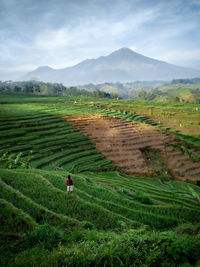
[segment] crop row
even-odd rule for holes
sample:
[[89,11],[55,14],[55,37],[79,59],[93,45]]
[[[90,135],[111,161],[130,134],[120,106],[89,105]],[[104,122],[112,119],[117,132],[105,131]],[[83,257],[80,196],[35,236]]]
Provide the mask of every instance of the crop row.
[[[165,182],[165,190],[163,190],[163,185],[158,182],[161,181],[157,178],[152,178],[150,179],[145,177],[141,179],[140,177],[128,176],[116,173],[116,176],[111,173],[107,172],[108,173],[100,173],[97,175],[92,174],[94,173],[82,174],[83,177],[90,177],[96,181],[100,183],[104,183],[114,188],[117,187],[121,188],[123,184],[123,195],[125,195],[129,198],[133,198],[132,196],[134,191],[139,191],[151,196],[156,202],[161,204],[166,203],[180,206],[185,207],[199,209],[197,201],[189,192],[188,188],[189,186],[193,187],[193,184],[185,186],[185,184],[175,181],[171,181]],[[197,186],[193,188],[197,191]],[[200,193],[200,189],[199,191],[196,193]],[[144,182],[146,179],[146,183]]]
[[[15,205],[13,198],[10,197],[10,192],[6,193],[6,190],[12,191],[17,197],[21,195],[21,199],[27,200],[25,204],[24,204],[19,201],[16,205],[26,212],[30,214],[31,211],[32,215],[35,206],[35,212],[39,212],[42,209],[50,212],[51,213],[56,213],[64,219],[67,218],[64,216],[70,216],[70,221],[73,222],[85,220],[89,220],[90,222],[94,223],[97,228],[102,229],[109,229],[117,227],[117,221],[121,219],[127,223],[131,224],[128,219],[123,218],[121,215],[110,212],[106,209],[101,206],[94,203],[90,203],[86,201],[81,199],[77,196],[68,196],[64,190],[61,190],[55,187],[46,179],[42,176],[34,173],[27,173],[12,171],[5,170],[1,172],[1,178],[4,182],[1,182],[3,190],[1,197],[7,196],[5,200],[9,201]],[[40,218],[38,218],[34,215],[36,222],[39,222]],[[27,203],[28,201],[29,207],[24,207]],[[106,221],[102,222],[106,217]],[[59,216],[57,221],[60,221]],[[41,219],[43,219],[42,214],[41,215]],[[67,203],[64,206],[63,203]]]
[[[31,117],[30,110],[22,109],[21,114],[18,108],[14,117],[12,117],[15,106],[14,105],[11,113],[6,107],[0,114],[0,120],[10,123],[8,125],[4,124],[0,130],[1,143],[0,154],[2,155],[6,153],[11,154],[23,153],[21,159],[25,161],[31,150],[31,156],[30,165],[35,168],[41,168],[50,169],[60,167],[67,169],[65,170],[71,169],[76,170],[79,172],[85,170],[100,171],[102,166],[103,170],[115,168],[112,163],[106,160],[95,147],[89,139],[89,138],[77,131],[77,129],[61,118],[52,114],[47,112],[51,108],[45,105],[41,107],[39,111],[34,110]],[[72,106],[67,110],[72,110]]]
[[[180,204],[175,201],[173,205],[164,198],[162,205],[158,204],[153,194],[150,194],[144,187],[143,193],[151,199],[153,203],[142,203],[141,200],[136,198],[136,193],[139,189],[134,186],[134,180],[133,178],[131,191],[132,190],[133,195],[129,195],[126,188],[122,184],[119,188],[118,183],[119,181],[115,172],[106,173],[110,178],[107,183],[101,180],[103,174],[93,174],[88,172],[87,174],[74,174],[73,177],[75,184],[75,189],[74,194],[82,200],[88,203],[93,203],[99,207],[102,207],[107,210],[113,215],[117,214],[127,222],[128,221],[134,224],[136,220],[140,225],[145,224],[157,229],[164,229],[180,223],[191,222],[195,223],[198,222],[198,208],[192,207],[184,207],[184,202],[187,198],[184,199],[184,193],[182,198],[179,198]],[[36,173],[38,172],[44,181],[48,181],[56,188],[62,191],[65,191],[65,180],[66,174],[62,171],[53,175],[51,172],[37,170]],[[115,180],[115,186],[110,183],[110,180]],[[157,191],[160,191],[159,182],[157,184]],[[31,170],[28,172],[34,174],[35,170]],[[170,194],[171,190],[169,186],[168,190]],[[25,169],[22,173],[25,173]],[[176,200],[176,196],[173,197]]]
[[170,129],[171,128],[160,126],[149,118],[148,116],[143,116],[135,114],[129,113],[128,114],[120,112],[121,111],[113,111],[105,109],[103,109],[99,112],[102,114],[110,116],[113,116],[124,119],[134,121],[151,125],[161,129],[172,134],[176,136],[176,138],[187,143],[188,144],[198,148],[200,147],[200,140],[196,138],[179,133]]

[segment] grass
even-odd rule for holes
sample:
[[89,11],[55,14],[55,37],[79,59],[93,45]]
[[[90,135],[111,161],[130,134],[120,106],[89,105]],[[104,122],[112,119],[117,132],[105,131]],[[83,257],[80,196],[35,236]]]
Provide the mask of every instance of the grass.
[[[59,116],[64,114],[69,115],[100,113],[145,123],[154,124],[152,120],[143,114],[138,115],[131,112],[124,114],[124,110],[139,110],[143,102],[123,101],[115,100],[111,103],[106,100],[95,99],[93,108],[89,102],[93,99],[80,98],[74,103],[75,98],[33,97],[3,95],[1,100],[0,123],[0,155],[8,152],[8,156],[14,155],[11,168],[0,161],[0,204],[1,208],[0,249],[1,256],[0,261],[0,266],[174,266],[182,266],[182,264],[198,265],[200,251],[199,202],[200,190],[198,186],[173,180],[164,173],[167,169],[164,163],[157,161],[159,156],[152,151],[146,151],[146,156],[151,158],[151,166],[154,171],[153,178],[138,177],[121,173],[117,167],[103,157],[88,137],[82,134]],[[74,183],[74,190],[73,194],[67,194],[65,180],[68,173],[71,173]],[[20,161],[25,162],[30,156],[30,168],[24,168]],[[13,163],[19,153],[23,153],[17,164]],[[194,106],[187,104],[184,110],[191,111]],[[169,106],[164,103],[161,110],[168,110]],[[181,110],[181,105],[177,105],[174,110]],[[187,140],[194,141],[191,137],[185,136]],[[161,108],[157,102],[155,108]],[[148,105],[144,101],[144,107]]]
[[[42,111],[37,111],[37,105],[30,107],[26,104],[22,104],[23,108],[19,110],[18,105],[12,107],[16,110],[15,117],[13,117],[13,113],[8,109],[7,104],[1,111],[0,116],[0,120],[4,121],[9,120],[9,125],[2,126],[0,136],[2,141],[0,141],[1,147],[0,151],[1,155],[7,152],[11,154],[14,153],[22,152],[24,160],[25,161],[29,151],[32,151],[32,156],[30,161],[30,165],[37,168],[53,169],[52,162],[57,166],[71,169],[72,165],[67,163],[71,160],[74,166],[79,165],[80,156],[83,160],[85,156],[88,165],[92,166],[93,162],[99,161],[98,171],[101,170],[101,164],[103,170],[110,169],[114,169],[115,167],[112,163],[106,160],[95,148],[95,147],[89,139],[78,131],[64,120],[57,116],[52,114],[48,114],[48,110]],[[90,170],[95,171],[97,166],[90,167]],[[29,113],[32,108],[34,112]],[[81,168],[77,168],[77,170],[81,171]],[[79,154],[75,154],[75,152],[79,152]],[[102,158],[104,162],[100,162]]]
[[[0,173],[1,181],[1,201],[3,224],[4,239],[8,239],[12,235],[12,243],[8,241],[2,262],[10,251],[10,245],[16,242],[20,242],[20,253],[11,252],[10,263],[14,260],[23,264],[32,258],[33,262],[38,261],[39,266],[43,264],[48,265],[49,257],[38,259],[35,253],[40,250],[53,256],[58,255],[61,248],[65,251],[69,244],[73,254],[78,250],[88,265],[90,261],[82,246],[86,245],[90,252],[96,266],[99,260],[104,262],[114,245],[123,243],[123,249],[126,253],[127,261],[131,262],[132,249],[138,249],[138,254],[134,256],[140,264],[147,261],[147,255],[141,258],[141,246],[149,244],[162,244],[166,246],[167,240],[182,239],[184,235],[176,236],[174,227],[189,223],[198,224],[199,218],[199,204],[194,195],[199,195],[200,191],[197,186],[191,184],[192,194],[188,189],[188,184],[175,181],[170,181],[162,184],[158,178],[153,178],[152,180],[120,175],[116,172],[72,174],[76,187],[72,195],[66,194],[65,178],[67,173],[60,171],[48,171],[32,169],[28,170],[24,169],[8,170],[2,169]],[[129,236],[133,243],[129,251],[126,242],[121,239]],[[116,247],[111,256],[116,257],[122,248]],[[65,262],[65,254],[61,253],[60,258],[55,260]],[[162,253],[166,257],[172,257],[167,254],[163,247]],[[193,242],[200,242],[197,237],[192,236]],[[189,235],[185,246],[189,245],[191,241]],[[150,255],[158,260],[154,250]],[[72,262],[77,264],[77,257],[73,256]],[[13,238],[14,233],[18,235],[19,241]],[[174,200],[173,206],[169,200],[170,196]],[[159,202],[155,193],[160,196]],[[123,185],[119,183],[123,177]],[[155,235],[151,242],[153,231]],[[197,255],[191,261],[197,260]],[[175,235],[170,239],[169,235]],[[139,188],[144,188],[140,192]]]

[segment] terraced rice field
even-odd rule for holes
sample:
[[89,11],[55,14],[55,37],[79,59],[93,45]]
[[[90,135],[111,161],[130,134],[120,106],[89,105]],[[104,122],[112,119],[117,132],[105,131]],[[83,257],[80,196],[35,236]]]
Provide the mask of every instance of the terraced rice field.
[[[151,125],[139,123],[137,116],[117,114],[112,111],[79,106],[69,101],[63,102],[46,102],[40,99],[40,103],[3,104],[0,111],[0,209],[0,266],[164,266],[179,266],[186,262],[198,266],[200,237],[199,220],[200,188],[194,184],[184,183],[156,173],[149,163],[148,155],[155,152],[167,162],[167,171],[171,172],[176,179],[184,179],[190,181],[199,179],[199,166],[189,158],[174,150],[170,147],[170,143],[177,144],[183,144],[168,133],[156,128]],[[70,172],[74,181],[74,190],[72,194],[67,194],[65,180]],[[15,165],[14,160],[22,152],[21,160],[25,162],[30,159],[30,165]],[[5,152],[8,161],[15,155],[11,165],[3,165]],[[188,176],[183,177],[181,171]]]
[[[139,227],[145,225],[155,229],[165,229],[183,223],[190,222],[197,223],[199,218],[199,206],[195,199],[191,194],[187,187],[176,181],[166,182],[156,179],[150,181],[146,178],[141,179],[124,175],[120,175],[115,172],[109,172],[96,174],[89,172],[81,174],[74,174],[73,178],[76,184],[74,194],[70,196],[66,194],[66,188],[65,183],[66,173],[61,171],[57,172],[52,171],[34,170],[0,170],[1,186],[1,193],[0,197],[28,216],[31,220],[33,224],[42,223],[46,221],[54,225],[77,225],[86,220],[92,222],[97,229],[113,229],[119,227],[119,221],[122,221],[130,227]],[[71,205],[64,205],[60,203],[66,203],[70,200]],[[194,187],[195,191],[199,192],[198,188]]]
[[149,125],[132,121],[128,121],[123,119],[96,114],[95,115],[89,114],[91,115],[69,116],[62,116],[80,131],[92,139],[95,145],[107,159],[113,162],[120,167],[124,173],[131,174],[153,176],[153,170],[149,168],[147,163],[148,159],[144,154],[144,150],[156,151],[166,162],[169,170],[176,179],[192,181],[200,181],[200,164],[191,159],[188,155],[183,155],[180,151],[176,151],[169,145],[174,144],[180,144],[180,142],[173,136],[161,130]]
[[[78,266],[83,259],[89,263],[91,256],[96,266],[101,266],[107,259],[107,248],[113,248],[112,243],[123,244],[124,250],[128,251],[128,255],[115,265],[128,263],[127,267],[132,261],[132,251],[141,250],[139,246],[145,246],[145,250],[154,246],[156,248],[147,252],[155,257],[153,261],[149,263],[148,256],[141,257],[140,253],[134,257],[142,265],[147,261],[146,266],[152,266],[159,257],[154,255],[162,249],[162,263],[165,259],[168,265],[168,259],[174,255],[170,251],[166,253],[165,245],[168,241],[174,245],[182,247],[182,243],[190,248],[189,252],[194,254],[190,260],[195,262],[198,258],[198,237],[172,233],[172,228],[181,225],[187,229],[186,223],[197,225],[199,220],[199,205],[193,193],[200,195],[200,189],[192,184],[188,186],[184,183],[177,181],[166,181],[156,178],[142,178],[120,174],[116,172],[103,172],[99,173],[87,172],[72,175],[75,183],[75,188],[73,194],[66,194],[65,180],[67,172],[57,171],[48,171],[36,169],[22,170],[24,169],[8,170],[0,170],[0,206],[2,211],[1,216],[1,230],[0,235],[2,240],[0,250],[1,255],[0,262],[4,267],[8,262],[11,266],[47,266],[51,263],[57,266]],[[182,258],[172,259],[172,262],[183,263]],[[127,243],[131,237],[132,242],[129,247]],[[121,253],[121,247],[113,253]],[[102,263],[99,265],[99,257],[102,257]],[[192,251],[189,244],[195,242],[192,246]],[[106,246],[106,251],[102,250]],[[182,255],[182,249],[179,254]]]
[[101,102],[97,103],[105,108],[115,110],[127,111],[138,114],[141,116],[149,117],[152,120],[159,125],[162,125],[166,127],[169,127],[175,131],[178,131],[183,134],[193,137],[200,138],[200,110],[198,104],[180,103],[175,103],[165,102],[161,103],[149,101],[122,100],[124,101],[113,101],[110,103],[105,103],[101,104]]
[[60,168],[69,171],[77,171],[90,170],[94,171],[115,169],[115,166],[111,162],[107,161],[103,155],[97,150],[89,138],[82,134],[74,127],[59,117],[46,112],[36,111],[24,115],[21,113],[15,115],[7,113],[5,118],[4,112],[0,117],[0,154],[8,153],[10,154],[23,152],[22,158],[25,161],[30,151],[32,151],[31,156],[31,167],[35,168],[50,169],[56,169]]

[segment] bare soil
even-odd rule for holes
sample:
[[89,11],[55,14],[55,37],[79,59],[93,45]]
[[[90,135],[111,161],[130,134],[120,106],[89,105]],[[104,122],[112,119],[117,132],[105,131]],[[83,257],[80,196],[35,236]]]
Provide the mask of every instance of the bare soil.
[[124,173],[131,174],[150,176],[154,174],[153,170],[149,167],[149,163],[143,152],[146,149],[154,151],[157,151],[162,158],[166,163],[170,172],[176,179],[193,182],[200,181],[200,164],[182,153],[173,149],[169,144],[179,144],[179,141],[172,135],[152,126],[136,122],[128,121],[122,119],[96,114],[89,115],[67,116],[61,116],[73,125],[80,131],[89,137],[104,156],[109,160],[113,162],[120,167]]

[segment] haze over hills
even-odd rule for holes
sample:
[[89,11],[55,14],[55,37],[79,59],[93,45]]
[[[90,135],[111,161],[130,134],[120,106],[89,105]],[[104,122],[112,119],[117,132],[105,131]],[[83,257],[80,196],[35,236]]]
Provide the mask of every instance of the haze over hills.
[[200,70],[196,70],[188,68],[181,67],[161,61],[150,58],[137,53],[128,48],[122,48],[116,51],[115,51],[107,56],[101,56],[96,59],[87,59],[71,67],[56,70],[47,66],[40,67],[33,71],[26,74],[21,80],[30,80],[35,79],[47,82],[60,82],[67,86],[91,83],[118,82],[126,82],[140,80],[168,80],[180,78],[191,78],[200,76]]

